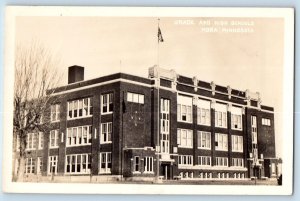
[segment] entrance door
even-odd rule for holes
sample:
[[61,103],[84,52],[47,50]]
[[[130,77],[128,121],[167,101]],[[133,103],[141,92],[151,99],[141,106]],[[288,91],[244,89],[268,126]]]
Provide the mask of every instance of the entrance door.
[[169,164],[162,164],[161,169],[161,176],[163,176],[164,180],[168,180],[171,179],[171,171],[170,173],[171,169]]

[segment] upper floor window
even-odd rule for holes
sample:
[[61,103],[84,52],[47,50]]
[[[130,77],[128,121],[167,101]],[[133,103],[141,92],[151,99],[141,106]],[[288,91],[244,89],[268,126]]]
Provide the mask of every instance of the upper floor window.
[[109,93],[101,95],[101,114],[108,114],[113,112],[113,93]]
[[50,133],[50,148],[58,148],[58,139],[59,135],[57,134],[59,134],[59,130],[58,129],[56,130],[51,130]]
[[27,134],[26,145],[26,150],[32,150],[36,149],[37,143],[37,133],[29,133]]
[[257,144],[257,117],[255,116],[251,116],[251,132],[252,144]]
[[51,122],[59,121],[60,119],[60,104],[53,104],[55,105],[51,105]]
[[271,122],[270,119],[264,118],[262,118],[262,125],[269,126],[271,126]]
[[170,100],[166,99],[161,99],[161,118],[160,122],[161,120],[160,126],[161,124],[160,129],[162,134],[169,134],[169,126],[170,122],[169,117],[170,113],[169,108],[170,104]]
[[183,122],[192,123],[192,97],[182,96],[178,95],[177,100],[177,120]]
[[220,127],[227,128],[227,105],[216,103],[215,106],[215,125],[216,127]]
[[237,152],[243,152],[243,136],[232,135],[231,137],[232,139],[232,151]]
[[82,118],[83,117],[90,116],[93,114],[93,110],[91,98],[85,98],[83,99],[76,100],[70,101],[68,103],[68,119]]
[[198,148],[201,149],[211,149],[211,133],[209,132],[199,131],[197,132],[198,134]]
[[112,134],[112,122],[107,122],[109,123],[102,123],[101,126],[101,136],[100,143],[102,144],[106,143],[110,143],[112,142],[111,138]]
[[193,146],[193,132],[192,130],[182,129],[177,129],[177,143],[179,147],[190,148],[194,147]]
[[38,145],[39,143],[38,147],[39,149],[43,149],[44,145],[44,133],[43,132],[39,132],[39,141]]
[[78,127],[72,127],[67,129],[67,140],[66,145],[69,146],[73,146],[88,145],[91,143],[92,127],[93,126],[80,126]]
[[210,101],[199,99],[197,103],[197,124],[201,125],[205,125],[210,126],[211,122],[210,113],[211,115],[210,105]]
[[231,127],[232,129],[241,130],[242,128],[242,108],[236,107],[232,107],[231,112]]
[[142,104],[144,104],[144,95],[136,93],[127,92],[127,100],[128,102],[132,102]]
[[228,151],[228,136],[229,135],[225,134],[216,133],[215,136],[215,149],[221,151]]

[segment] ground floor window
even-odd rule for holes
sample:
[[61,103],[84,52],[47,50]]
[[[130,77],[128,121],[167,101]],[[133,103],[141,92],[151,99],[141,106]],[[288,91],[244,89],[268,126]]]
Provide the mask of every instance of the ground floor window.
[[42,157],[38,157],[37,160],[37,174],[41,174],[42,172],[43,162]]
[[147,172],[145,173],[150,172],[152,173],[153,171],[153,157],[145,157],[144,160],[144,172]]
[[219,173],[217,174],[219,179],[225,179],[229,178],[229,173]]
[[135,156],[134,159],[134,170],[132,171],[136,172],[140,172],[140,160],[139,156]]
[[199,177],[199,178],[204,179],[208,179],[212,178],[212,173],[204,172],[200,172]]
[[90,154],[76,154],[72,155],[67,155],[66,157],[66,161],[65,172],[68,173],[74,174],[77,173],[83,173],[89,174],[90,172],[91,167],[91,163]]
[[25,165],[25,173],[27,174],[31,174],[35,173],[35,159],[33,158],[26,158]]
[[245,176],[244,173],[234,173],[233,176],[234,179],[244,179]]
[[99,172],[102,173],[107,173],[105,174],[111,173],[112,164],[111,159],[111,152],[103,152],[101,153],[100,154],[100,168]]
[[49,156],[48,165],[48,174],[57,174],[57,167],[58,157],[57,155],[55,156]]

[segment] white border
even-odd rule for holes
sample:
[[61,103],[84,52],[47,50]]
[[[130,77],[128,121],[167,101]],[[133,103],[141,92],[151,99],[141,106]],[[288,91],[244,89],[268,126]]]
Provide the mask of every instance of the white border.
[[6,8],[5,33],[5,57],[4,80],[4,108],[3,125],[12,125],[13,114],[12,110],[13,106],[13,99],[14,63],[15,17],[20,16],[121,16],[144,17],[148,16],[157,17],[244,17],[284,18],[285,23],[284,36],[284,83],[283,94],[284,100],[283,129],[285,132],[283,146],[283,167],[284,177],[282,186],[255,186],[203,185],[155,185],[119,184],[96,184],[54,183],[15,183],[11,181],[12,177],[12,153],[12,126],[4,126],[3,147],[3,191],[8,192],[31,193],[50,193],[95,194],[198,194],[249,195],[288,195],[292,194],[293,172],[293,94],[294,88],[293,84],[294,72],[294,9],[290,8],[225,8],[165,7],[30,7],[10,6]]

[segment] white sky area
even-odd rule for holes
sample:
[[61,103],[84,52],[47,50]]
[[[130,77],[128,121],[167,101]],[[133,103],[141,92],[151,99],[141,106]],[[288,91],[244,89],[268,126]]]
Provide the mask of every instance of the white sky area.
[[[225,86],[229,85],[233,88],[241,90],[249,89],[254,92],[260,92],[263,105],[275,107],[275,117],[276,147],[277,156],[281,157],[282,123],[281,111],[283,99],[282,95],[283,73],[283,33],[284,23],[283,19],[251,18],[174,18],[160,18],[160,26],[164,40],[159,46],[159,66],[168,69],[173,69],[179,74],[191,77],[196,76],[201,80],[209,82],[213,81],[217,84]],[[67,67],[74,65],[85,66],[85,80],[119,72],[127,73],[144,77],[148,77],[148,68],[156,64],[158,59],[158,45],[157,40],[158,22],[157,18],[149,17],[138,18],[103,17],[18,17],[16,21],[16,43],[29,45],[32,41],[37,40],[52,51],[54,56],[58,56],[60,60],[59,67],[64,75],[62,85],[67,84]],[[214,22],[226,21],[231,22],[232,20],[240,22],[250,22],[250,25],[230,26],[213,25]],[[248,28],[254,31],[246,33],[226,33],[219,30],[223,28]],[[198,23],[210,21],[209,28],[217,28],[217,32],[208,32],[204,31],[205,26]],[[193,20],[194,24],[190,25],[177,24],[178,20],[187,20]]]

